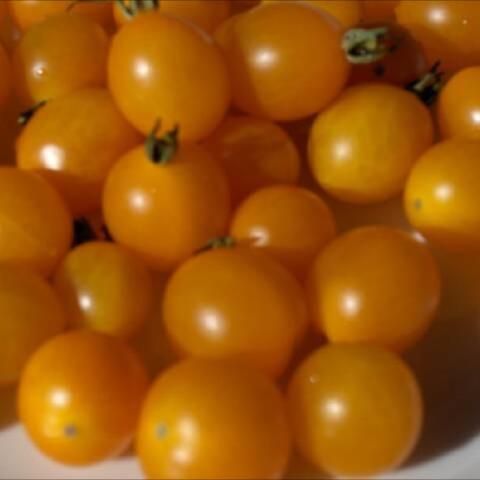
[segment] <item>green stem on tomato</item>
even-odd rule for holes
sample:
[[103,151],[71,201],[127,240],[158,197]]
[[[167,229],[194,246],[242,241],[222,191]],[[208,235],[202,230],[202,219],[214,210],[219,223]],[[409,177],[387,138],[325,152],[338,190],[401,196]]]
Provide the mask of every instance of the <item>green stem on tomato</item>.
[[367,64],[375,62],[383,58],[387,53],[391,52],[395,45],[389,45],[392,39],[389,38],[389,28],[385,26],[373,28],[356,28],[348,30],[344,35],[342,41],[342,47],[349,62],[355,65],[362,64]]
[[172,130],[165,133],[163,137],[157,139],[157,135],[161,124],[160,120],[157,120],[151,132],[145,142],[145,147],[148,158],[155,164],[165,164],[171,161],[175,155],[178,149],[178,143],[179,127],[175,126]]
[[203,253],[212,250],[223,248],[231,248],[235,246],[236,242],[234,238],[230,236],[222,236],[220,237],[216,237],[207,242],[207,244],[202,247],[195,252],[197,254]]
[[48,102],[45,100],[39,102],[33,106],[29,109],[23,112],[21,112],[17,119],[17,123],[22,126],[26,125],[39,109],[41,109]]
[[441,62],[437,61],[427,73],[419,79],[415,80],[406,86],[407,90],[415,94],[422,102],[428,106],[432,105],[436,100],[443,86],[445,73],[440,70]]

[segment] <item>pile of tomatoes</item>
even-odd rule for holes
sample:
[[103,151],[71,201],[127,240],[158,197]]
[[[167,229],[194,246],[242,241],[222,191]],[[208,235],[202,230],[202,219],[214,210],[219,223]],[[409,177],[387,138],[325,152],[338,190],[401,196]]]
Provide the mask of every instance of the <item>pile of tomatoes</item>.
[[[134,439],[135,451],[148,478],[283,478],[296,454],[314,466],[319,476],[372,476],[400,466],[409,456],[418,442],[424,415],[421,387],[402,355],[424,337],[438,314],[441,297],[441,273],[431,249],[468,254],[480,251],[480,43],[480,1],[444,0],[3,0],[0,4],[0,388],[17,385],[18,416],[35,445],[50,458],[71,465],[88,465],[124,453]],[[403,195],[409,225],[404,231],[387,225],[362,225],[348,231],[340,227],[335,211],[379,204]]]

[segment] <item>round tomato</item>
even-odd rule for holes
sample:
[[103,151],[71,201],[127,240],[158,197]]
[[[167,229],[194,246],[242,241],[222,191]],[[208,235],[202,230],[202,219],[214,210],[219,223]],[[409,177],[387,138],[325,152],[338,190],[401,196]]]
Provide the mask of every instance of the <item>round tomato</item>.
[[346,83],[350,69],[349,65],[341,48],[341,38],[342,32],[338,24],[332,20],[330,16],[320,10],[299,3],[283,2],[269,2],[236,17],[218,31],[216,37],[224,51],[229,68],[233,89],[233,100],[236,107],[248,113],[273,120],[282,121],[294,120],[308,116],[321,110],[338,95]]
[[373,203],[383,201],[398,195],[402,190],[409,172],[417,159],[433,142],[433,126],[429,110],[413,94],[396,87],[384,84],[366,84],[350,88],[331,106],[319,115],[313,124],[309,141],[309,161],[312,172],[319,184],[329,193],[340,200],[352,203]]
[[[145,9],[158,9],[159,12],[173,15],[192,23],[209,33],[213,32],[217,26],[227,19],[230,12],[230,7],[229,0],[169,0],[165,2],[161,1],[156,4],[152,3],[152,7]],[[133,5],[132,0],[123,0],[123,3],[115,3],[114,10],[115,20],[119,26],[123,25],[134,18],[138,12],[131,8]],[[140,8],[145,4],[139,3]]]
[[413,346],[427,331],[436,313],[440,299],[440,282],[439,273],[432,256],[427,247],[406,233],[389,227],[378,226],[355,229],[333,241],[315,261],[308,286],[310,303],[317,329],[324,332],[332,343],[370,343],[401,351]]
[[77,328],[88,328],[124,338],[130,338],[142,328],[153,309],[153,291],[152,280],[149,273],[142,263],[128,251],[112,243],[100,242],[89,242],[72,250],[65,258],[55,276],[54,285],[64,307],[70,326]]
[[112,7],[110,1],[72,0],[8,0],[10,13],[16,24],[22,31],[26,31],[32,26],[42,21],[51,16],[69,11],[86,16],[106,27],[110,27],[112,20]]
[[166,135],[164,140],[157,141],[160,147],[164,141],[165,152],[169,158],[156,158],[148,155],[144,146],[140,146],[123,156],[112,168],[105,184],[103,202],[105,219],[109,230],[115,240],[139,254],[151,267],[161,270],[170,270],[208,242],[212,238],[225,233],[230,211],[228,186],[224,173],[205,149],[192,143],[176,146],[176,133],[172,132]]
[[438,99],[437,116],[441,134],[443,138],[458,137],[480,137],[480,93],[477,88],[480,83],[480,67],[471,67],[461,71],[451,78],[441,91]]
[[452,139],[436,145],[426,152],[420,159],[413,170],[407,182],[405,193],[405,206],[408,217],[413,226],[419,230],[433,243],[443,248],[457,250],[480,250],[480,205],[477,200],[478,196],[478,187],[480,180],[480,165],[478,161],[480,154],[480,140]]
[[397,467],[408,457],[418,440],[423,420],[423,404],[420,391],[415,378],[405,363],[394,354],[372,346],[331,345],[318,350],[308,357],[295,372],[288,389],[288,403],[294,439],[302,455],[322,471],[338,477],[365,476],[380,474]]
[[21,268],[2,265],[0,269],[0,387],[15,383],[20,377],[21,372],[28,358],[42,343],[61,332],[65,325],[64,315],[59,302],[51,287],[45,281],[35,274]]
[[[374,36],[376,44],[373,50],[374,54],[378,53],[381,58],[375,61],[364,63],[365,57],[371,53],[367,48],[366,53],[361,51],[350,55],[350,60],[354,64],[349,83],[382,82],[390,83],[405,87],[413,82],[422,78],[429,70],[426,57],[422,47],[418,41],[414,39],[407,29],[393,22],[375,22],[362,25],[360,29],[353,29],[348,33],[354,44],[358,41],[354,35],[365,35],[365,30]],[[346,37],[345,45],[348,49],[348,41]]]
[[25,106],[29,107],[42,101],[50,100],[83,87],[104,85],[106,80],[106,66],[108,47],[108,37],[101,27],[90,19],[76,14],[65,13],[50,17],[40,23],[33,26],[24,34],[14,52],[12,60],[14,83],[18,97]]
[[244,201],[234,214],[230,231],[232,236],[242,242],[246,240],[250,245],[260,248],[281,263],[299,277],[303,279],[305,275],[317,254],[332,240],[336,232],[335,221],[331,212],[323,200],[315,194],[305,189],[291,186],[274,186],[260,190],[253,194]]
[[155,121],[160,119],[163,133],[180,124],[182,138],[191,141],[202,139],[210,134],[223,119],[230,102],[230,84],[226,67],[220,51],[210,38],[197,29],[174,17],[153,12],[149,12],[141,15],[123,27],[112,41],[108,67],[110,88],[117,103],[128,120],[137,128],[145,134],[149,133]]
[[234,357],[239,358],[274,377],[280,375],[288,365],[294,348],[304,334],[307,322],[305,303],[302,290],[292,275],[280,265],[256,250],[240,247],[214,249],[191,258],[178,269],[169,280],[165,293],[163,310],[166,327],[171,339],[181,352],[187,355],[219,358]]
[[147,378],[144,368],[132,350],[120,340],[102,333],[80,330],[61,335],[44,344],[29,360],[22,375],[18,395],[18,406],[20,418],[31,438],[43,453],[60,462],[75,465],[85,465],[104,460],[122,453],[129,445],[135,431],[143,399],[147,389]]
[[6,52],[1,43],[0,44],[0,72],[2,72],[0,78],[0,107],[3,107],[7,101],[10,92],[11,84],[10,60],[9,59]]
[[65,204],[56,191],[44,180],[37,175],[8,167],[0,167],[0,262],[24,266],[34,270],[45,276],[50,274],[69,249],[72,238],[72,219]]
[[271,382],[255,371],[233,362],[198,359],[192,359],[177,365],[163,373],[154,384],[149,393],[142,412],[137,440],[137,451],[145,473],[149,478],[164,479],[178,478],[193,479],[282,478],[285,472],[290,452],[290,436],[284,402],[278,390]]
[[395,8],[400,0],[361,0],[362,12],[363,10],[362,16],[365,21],[382,21],[396,18],[395,17]]
[[462,68],[480,63],[480,45],[479,41],[480,21],[480,2],[468,0],[402,0],[396,9],[397,21],[407,28],[412,34],[423,46],[427,55],[430,64],[440,61],[443,69],[453,73]]
[[81,89],[49,102],[37,112],[22,131],[17,142],[17,163],[20,168],[39,171],[62,195],[76,216],[96,211],[100,207],[103,184],[109,170],[121,155],[141,142],[141,137],[127,122],[119,112],[109,92],[103,89]]
[[[296,0],[301,1],[316,8],[318,8],[326,12],[336,19],[343,28],[349,28],[355,26],[360,22],[362,14],[361,4],[360,0],[343,0],[339,1],[325,0]],[[263,0],[264,3],[275,1],[277,2],[282,1],[293,1],[291,0]]]
[[204,145],[221,164],[224,168],[229,182],[233,204],[237,205],[252,192],[266,186],[279,183],[286,184],[292,184],[297,182],[300,174],[300,156],[291,138],[281,127],[269,121],[247,116],[231,116],[208,138]]

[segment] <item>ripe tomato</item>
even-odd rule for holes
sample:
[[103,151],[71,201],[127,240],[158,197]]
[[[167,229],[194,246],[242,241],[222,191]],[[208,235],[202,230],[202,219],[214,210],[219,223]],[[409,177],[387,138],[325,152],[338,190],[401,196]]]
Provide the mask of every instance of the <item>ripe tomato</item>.
[[[194,24],[209,33],[212,33],[220,23],[227,19],[230,12],[230,5],[229,0],[169,0],[165,2],[160,1],[156,7],[154,3],[152,8],[158,8],[158,11],[178,17]],[[114,8],[114,14],[117,25],[121,26],[133,19],[136,13],[131,14],[132,0],[123,0],[123,8],[120,3],[115,3]]]
[[426,152],[420,159],[413,170],[408,180],[405,192],[405,206],[408,217],[413,226],[418,229],[433,243],[443,248],[457,250],[480,250],[480,206],[477,200],[478,196],[478,187],[480,180],[480,165],[478,161],[480,154],[480,140],[453,139],[436,145]]
[[10,61],[8,57],[6,52],[1,43],[0,44],[0,70],[1,74],[0,79],[0,107],[3,107],[7,101],[10,92],[11,84]]
[[14,52],[12,60],[14,83],[18,97],[24,105],[29,107],[39,102],[52,99],[78,89],[90,86],[101,86],[105,84],[106,74],[105,68],[108,48],[108,37],[101,27],[90,19],[76,14],[64,13],[49,18],[29,29],[23,36]]
[[286,184],[292,184],[297,182],[300,174],[300,158],[297,150],[291,138],[281,127],[269,121],[247,116],[230,116],[225,121],[207,140],[204,145],[221,164],[224,168],[229,182],[233,204],[237,205],[250,194],[260,188],[279,183]]
[[456,137],[480,137],[480,95],[478,91],[478,86],[480,83],[480,67],[471,67],[461,71],[451,78],[441,91],[438,99],[437,116],[441,134],[443,138]]
[[[343,0],[339,1],[323,0],[297,0],[313,6],[313,7],[318,8],[326,12],[336,19],[343,28],[349,28],[355,26],[360,22],[362,14],[361,4],[360,0]],[[275,1],[275,2],[284,1],[293,1],[291,0],[263,0],[264,3]]]
[[414,39],[407,29],[393,22],[384,22],[365,23],[360,27],[370,31],[370,32],[384,28],[388,31],[383,35],[379,35],[378,43],[381,47],[386,49],[385,55],[379,60],[369,63],[355,63],[355,59],[352,60],[354,64],[350,80],[353,84],[377,81],[395,84],[401,86],[406,86],[420,78],[428,72],[429,68],[425,54],[422,47],[418,41]]
[[137,440],[137,449],[144,471],[149,478],[164,479],[178,478],[189,479],[203,478],[216,479],[260,478],[282,478],[285,472],[290,452],[290,437],[284,402],[277,388],[263,376],[245,366],[232,362],[201,359],[192,359],[176,365],[162,374],[154,384],[149,393],[142,412]]
[[170,160],[150,159],[143,145],[123,156],[112,168],[105,184],[103,203],[106,223],[115,240],[136,252],[152,267],[161,270],[170,270],[208,242],[212,238],[225,233],[230,212],[228,187],[224,173],[204,148],[193,144],[181,144]]
[[[70,7],[72,12],[86,16],[99,23],[104,27],[109,27],[112,22],[112,9],[110,1],[99,1],[81,0],[74,4],[72,0],[8,0],[10,13],[16,24],[22,31],[26,31],[32,26],[41,22],[51,16],[68,11]],[[2,0],[2,3],[6,3]]]
[[306,359],[294,374],[288,389],[288,402],[294,439],[302,455],[323,471],[336,476],[368,476],[383,473],[399,466],[410,454],[417,442],[423,421],[423,403],[418,385],[411,371],[401,359],[392,353],[373,346],[330,345],[318,350]]
[[478,41],[478,32],[480,28],[480,2],[468,0],[403,0],[398,5],[396,12],[398,22],[407,28],[412,34],[423,46],[430,64],[441,60],[442,68],[453,73],[462,68],[480,63],[480,45]]
[[45,341],[61,332],[65,325],[65,319],[58,299],[49,285],[37,275],[24,269],[2,265],[0,269],[0,387],[15,383],[20,378],[20,374],[29,356]]
[[293,351],[305,331],[307,321],[305,304],[302,290],[292,275],[280,265],[258,251],[241,247],[215,249],[193,257],[183,264],[170,278],[165,292],[163,313],[168,334],[180,351],[187,355],[217,358],[234,357],[239,358],[274,377],[279,376],[287,366]]
[[396,350],[402,351],[412,346],[425,334],[433,319],[440,301],[440,282],[439,273],[432,256],[427,247],[406,233],[389,227],[360,227],[340,237],[329,245],[319,256],[315,262],[309,283],[309,298],[317,329],[324,332],[330,341],[340,343],[371,343]]
[[314,193],[299,187],[287,186],[274,186],[257,191],[246,199],[237,210],[233,218],[230,232],[233,237],[241,241],[247,240],[250,245],[260,248],[281,263],[302,280],[317,254],[332,240],[336,232],[335,221],[331,212],[323,200]]
[[129,444],[135,430],[142,402],[147,389],[147,378],[144,368],[133,351],[120,340],[105,334],[83,330],[78,330],[57,337],[43,345],[30,359],[22,375],[18,396],[18,406],[20,418],[31,438],[43,453],[56,460],[67,464],[86,465],[121,454]]
[[364,21],[382,21],[396,18],[395,17],[395,8],[400,0],[361,0],[362,4],[363,16]]
[[121,29],[112,41],[109,60],[109,84],[113,95],[120,108],[130,122],[143,133],[147,134],[156,120],[161,119],[163,132],[167,131],[177,124],[181,126],[181,135],[183,139],[194,141],[206,137],[216,128],[223,118],[230,102],[230,87],[227,70],[220,51],[210,38],[197,29],[173,17],[153,12],[140,15]]
[[66,256],[55,276],[54,283],[57,292],[63,304],[69,322],[72,327],[81,328],[85,327],[124,338],[129,338],[138,332],[144,325],[153,308],[153,291],[152,280],[149,273],[142,263],[128,251],[114,244],[103,242],[89,242],[74,249]]
[[417,159],[433,143],[433,126],[429,111],[413,94],[396,87],[384,84],[366,84],[350,88],[331,106],[317,117],[313,125],[309,141],[309,161],[312,172],[319,184],[329,193],[340,200],[352,203],[373,203],[383,201],[393,197],[401,192],[409,172]]
[[121,115],[108,91],[104,89],[82,89],[56,99],[40,109],[29,122],[20,135],[17,144],[17,163],[20,168],[40,171],[44,177],[52,183],[66,200],[74,215],[78,216],[95,211],[100,208],[103,185],[108,172],[121,155],[140,143],[141,137]]
[[[350,69],[341,47],[341,30],[331,17],[320,10],[299,3],[281,2],[265,3],[235,18],[217,32],[216,36],[225,53],[233,87],[233,99],[235,106],[241,110],[251,114],[279,121],[295,120],[315,113],[322,109],[338,95],[346,83]],[[309,57],[316,60],[306,61]]]
[[67,208],[63,201],[54,189],[44,180],[35,174],[8,167],[0,167],[0,262],[24,266],[34,270],[45,276],[49,275],[69,249],[72,237],[72,220]]

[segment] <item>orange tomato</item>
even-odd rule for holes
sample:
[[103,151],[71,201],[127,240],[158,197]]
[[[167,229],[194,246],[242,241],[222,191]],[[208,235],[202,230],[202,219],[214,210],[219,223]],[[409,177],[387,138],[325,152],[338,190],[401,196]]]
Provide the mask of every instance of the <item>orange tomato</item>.
[[316,256],[333,238],[336,232],[335,221],[331,212],[323,200],[312,192],[302,188],[290,186],[274,186],[257,191],[242,203],[233,216],[230,232],[233,237],[242,241],[248,240],[250,245],[260,248],[281,263],[302,280]]
[[398,22],[409,30],[412,34],[423,46],[430,64],[441,60],[442,68],[452,73],[464,67],[477,65],[480,61],[480,45],[479,41],[480,19],[480,2],[468,0],[402,0],[395,9]]
[[5,2],[0,2],[0,21],[4,21],[3,20],[7,15],[7,3]]
[[141,137],[127,122],[119,112],[109,92],[104,89],[81,89],[49,102],[37,112],[22,131],[17,142],[17,163],[20,168],[30,170],[37,170],[56,188],[66,201],[75,216],[93,212],[100,208],[103,185],[108,172],[121,155],[140,143]]
[[150,390],[142,412],[137,440],[137,451],[145,473],[149,478],[164,479],[178,478],[189,479],[206,478],[215,479],[262,478],[282,478],[285,472],[290,452],[290,437],[283,399],[275,386],[256,371],[232,362],[200,359],[192,359],[174,366],[161,375]]
[[299,3],[281,2],[273,2],[262,5],[234,18],[226,25],[219,29],[216,36],[225,53],[233,88],[233,101],[236,107],[245,112],[277,121],[286,121],[299,119],[317,112],[334,100],[346,83],[350,69],[341,47],[341,30],[331,17],[320,10]]
[[[14,23],[10,15],[8,14],[0,18],[0,41],[3,45],[7,53],[11,54],[18,43],[22,34],[18,28]],[[3,5],[8,5],[4,2],[0,2]]]
[[478,194],[478,182],[480,182],[480,165],[478,161],[480,154],[480,140],[452,139],[436,145],[426,152],[420,159],[413,170],[407,182],[405,193],[405,209],[411,223],[416,228],[433,243],[449,250],[471,251],[480,249],[480,206],[477,200]]
[[65,13],[50,17],[40,23],[33,26],[24,34],[14,52],[12,60],[14,85],[18,96],[24,106],[29,107],[42,101],[50,100],[75,90],[85,87],[101,86],[105,84],[108,43],[108,37],[102,28],[90,19],[76,14]]
[[193,144],[182,144],[168,161],[154,160],[148,157],[144,146],[140,146],[125,155],[114,165],[107,179],[104,190],[103,206],[106,223],[115,240],[137,253],[153,268],[161,270],[170,270],[190,256],[193,252],[202,247],[212,238],[223,234],[226,230],[230,210],[228,186],[224,173],[204,148]]
[[35,174],[8,167],[0,167],[0,262],[23,266],[32,269],[45,276],[50,274],[69,249],[72,237],[72,220],[67,208],[63,201],[54,189],[44,180]]
[[55,275],[54,285],[65,309],[70,326],[77,328],[88,328],[124,338],[132,337],[143,327],[153,309],[153,291],[152,280],[149,273],[142,263],[128,251],[114,244],[103,242],[89,242],[74,249],[66,256]]
[[279,183],[286,184],[292,184],[297,182],[300,174],[300,156],[291,138],[281,127],[269,121],[247,116],[230,116],[225,121],[206,141],[204,145],[221,164],[224,168],[229,182],[233,205],[237,205],[254,191],[266,186]]
[[99,23],[104,27],[109,27],[112,22],[112,9],[110,0],[97,1],[81,0],[74,4],[72,0],[7,0],[10,13],[15,22],[22,31],[26,31],[32,26],[41,22],[47,18],[54,15],[66,12],[70,7],[72,12],[83,15]]
[[2,265],[0,269],[0,387],[15,383],[20,377],[21,372],[28,358],[42,343],[61,332],[65,325],[64,315],[57,297],[50,286],[42,279],[33,273],[19,268]]
[[303,292],[293,276],[283,267],[264,255],[252,249],[236,247],[216,249],[193,257],[179,267],[168,282],[164,299],[164,320],[169,336],[181,352],[186,355],[217,358],[238,358],[274,377],[279,376],[287,366],[295,347],[305,332],[307,322]]
[[[361,21],[362,11],[360,0],[343,0],[339,1],[325,0],[296,0],[301,1],[316,8],[318,8],[328,13],[337,20],[342,27],[346,29],[356,25]],[[275,1],[277,2],[282,1],[293,1],[291,0],[263,0],[264,3]]]
[[350,88],[344,92],[338,101],[319,115],[313,125],[309,141],[309,161],[312,172],[317,181],[328,193],[343,201],[353,203],[372,203],[384,201],[399,194],[402,190],[408,175],[416,160],[433,142],[433,128],[431,116],[427,108],[411,93],[399,88],[385,84],[366,84]]
[[407,365],[396,355],[373,346],[331,345],[318,350],[306,359],[294,374],[288,389],[288,403],[294,439],[302,455],[321,470],[335,476],[368,476],[383,473],[399,466],[409,455],[417,443],[423,422],[423,402],[417,382]]
[[389,227],[380,226],[355,229],[335,240],[322,252],[314,263],[309,283],[309,299],[317,329],[324,332],[331,342],[342,343],[370,343],[400,351],[410,348],[422,338],[432,322],[440,301],[440,282],[439,273],[432,256],[427,247],[406,233]]
[[230,0],[231,6],[231,14],[233,15],[237,14],[242,13],[258,5],[261,1],[262,0]]
[[480,67],[471,67],[461,71],[451,78],[441,91],[438,99],[437,110],[437,117],[441,134],[443,138],[457,137],[473,137],[480,138],[480,95],[477,88],[480,81]]
[[395,18],[395,8],[400,0],[361,0],[363,13],[362,16],[365,21],[381,21],[393,19]]
[[230,87],[227,70],[220,51],[210,38],[197,29],[173,17],[153,12],[148,12],[141,15],[123,27],[114,38],[111,45],[108,68],[109,72],[109,86],[118,105],[128,120],[137,128],[145,134],[149,133],[154,123],[159,119],[164,133],[178,124],[181,128],[181,135],[183,139],[192,141],[201,139],[209,135],[223,119],[230,102]]
[[11,84],[10,60],[9,59],[6,52],[1,43],[0,44],[0,72],[2,72],[0,78],[0,107],[3,107],[7,101],[10,92]]
[[62,334],[46,343],[30,358],[22,375],[18,396],[18,406],[20,418],[29,435],[42,452],[59,462],[75,465],[86,465],[121,454],[129,444],[135,430],[142,402],[147,389],[147,378],[143,366],[130,348],[118,339],[101,333],[83,330]]
[[[230,4],[229,0],[169,0],[159,2],[157,7],[159,12],[175,16],[192,23],[209,33],[213,32],[217,26],[225,20],[229,16],[230,10]],[[114,15],[116,23],[120,26],[130,21],[135,15],[131,16],[126,12],[132,4],[131,0],[128,0],[124,2],[125,7],[122,8],[119,3],[114,3]]]

